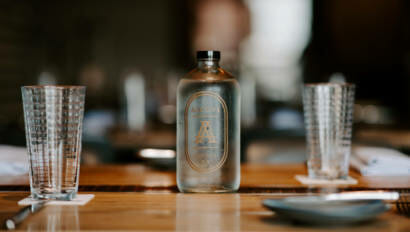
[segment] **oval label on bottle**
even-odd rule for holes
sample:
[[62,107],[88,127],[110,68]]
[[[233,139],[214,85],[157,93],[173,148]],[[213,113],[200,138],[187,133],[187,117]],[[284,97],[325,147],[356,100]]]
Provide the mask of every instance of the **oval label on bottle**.
[[224,99],[214,92],[208,91],[200,91],[192,95],[188,100],[185,109],[184,117],[185,137],[185,150],[186,160],[193,170],[200,172],[211,172],[221,168],[227,159],[228,151],[228,110]]

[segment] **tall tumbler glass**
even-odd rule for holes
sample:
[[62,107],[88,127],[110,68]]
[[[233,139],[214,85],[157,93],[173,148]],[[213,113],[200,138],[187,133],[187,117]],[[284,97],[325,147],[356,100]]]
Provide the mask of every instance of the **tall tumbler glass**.
[[349,163],[349,159],[351,151],[351,141],[354,99],[355,85],[347,83],[338,84],[328,83],[321,84],[306,84],[304,87],[303,96],[304,114],[306,131],[307,151],[307,158],[308,174],[310,178],[325,179],[345,179],[348,177]]
[[22,91],[27,146],[29,156],[30,178],[30,184],[32,197],[36,199],[61,199],[70,200],[75,197],[78,189],[83,115],[84,109],[85,91],[85,87],[81,86],[23,86]]

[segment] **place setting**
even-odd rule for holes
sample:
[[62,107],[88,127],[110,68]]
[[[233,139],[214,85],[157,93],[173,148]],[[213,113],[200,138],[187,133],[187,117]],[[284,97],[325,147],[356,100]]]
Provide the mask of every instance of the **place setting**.
[[78,190],[80,163],[82,127],[83,119],[85,94],[86,88],[83,86],[25,86],[21,88],[23,103],[28,155],[27,161],[29,164],[31,195],[19,201],[17,205],[24,206],[20,211],[5,221],[5,227],[10,230],[15,228],[29,216],[39,211],[44,207],[50,205],[61,205],[66,206],[85,205],[94,198],[94,194],[77,194]]
[[[305,84],[303,91],[303,99],[305,120],[307,149],[307,165],[308,175],[296,175],[295,179],[304,185],[326,189],[331,192],[337,190],[337,187],[345,187],[358,184],[357,179],[349,176],[350,159],[356,160],[358,156],[368,163],[377,163],[382,166],[386,162],[395,162],[397,156],[407,163],[410,159],[405,156],[390,151],[391,155],[382,148],[379,156],[372,154],[378,154],[368,148],[369,152],[363,148],[357,148],[353,157],[351,157],[351,141],[355,86],[348,83],[324,83],[322,84]],[[408,199],[409,195],[405,193],[401,194],[397,192],[379,190],[375,191],[347,191],[336,193],[320,193],[297,197],[289,197],[281,199],[265,199],[262,204],[267,208],[274,211],[279,217],[302,223],[325,225],[352,224],[370,220],[391,209],[391,204],[395,205],[399,213],[409,215]],[[355,162],[351,163],[363,174],[363,169]],[[360,155],[356,155],[359,149],[365,150]]]

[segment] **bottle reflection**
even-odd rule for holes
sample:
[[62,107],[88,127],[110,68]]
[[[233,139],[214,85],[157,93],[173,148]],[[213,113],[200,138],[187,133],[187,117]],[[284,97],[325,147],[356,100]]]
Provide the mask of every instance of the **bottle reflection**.
[[176,194],[176,218],[175,229],[178,231],[240,231],[240,198],[239,194],[210,194],[202,195],[198,198],[198,194]]
[[31,220],[27,220],[27,231],[53,231],[70,230],[74,231],[80,229],[80,222],[78,212],[78,206],[45,206],[45,208],[40,212],[32,217]]

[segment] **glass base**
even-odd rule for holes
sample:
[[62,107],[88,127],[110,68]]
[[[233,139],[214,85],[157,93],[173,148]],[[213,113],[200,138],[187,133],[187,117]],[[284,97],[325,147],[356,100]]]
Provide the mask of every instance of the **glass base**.
[[33,199],[44,200],[73,200],[76,196],[77,192],[75,191],[69,191],[56,193],[44,192],[40,192],[32,191],[31,196]]
[[237,188],[229,188],[221,186],[207,186],[205,187],[185,187],[183,188],[179,187],[179,189],[181,192],[188,193],[226,193],[235,192],[239,189]]
[[309,178],[313,179],[330,180],[344,180],[348,179],[349,176],[347,175],[337,175],[339,176],[332,175],[328,175],[321,173],[319,173],[309,172],[308,175]]

